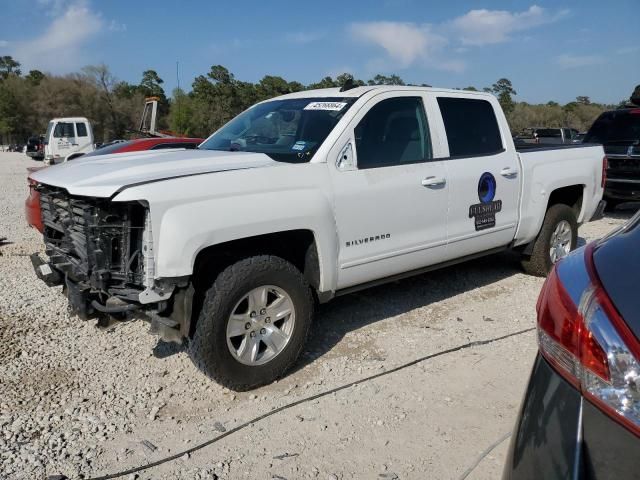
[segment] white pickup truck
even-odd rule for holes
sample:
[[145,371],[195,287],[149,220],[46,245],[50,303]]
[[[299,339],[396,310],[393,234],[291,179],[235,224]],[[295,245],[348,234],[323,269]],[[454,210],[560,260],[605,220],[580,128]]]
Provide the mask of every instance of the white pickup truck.
[[525,270],[543,276],[554,262],[576,246],[578,225],[601,213],[606,160],[601,146],[584,145],[515,149],[505,117],[494,97],[485,93],[425,88],[368,86],[349,89],[312,90],[282,96],[253,106],[209,137],[198,150],[110,155],[88,161],[81,159],[37,172],[32,177],[39,185],[47,259],[32,255],[36,274],[50,285],[63,285],[71,310],[83,318],[95,316],[124,319],[134,315],[150,319],[152,328],[166,340],[187,341],[193,361],[207,375],[232,389],[245,390],[273,381],[291,367],[301,352],[313,318],[315,304],[354,290],[510,248],[522,253]]
[[87,118],[83,117],[66,117],[64,118],[54,118],[49,122],[44,139],[44,161],[45,165],[52,165],[81,156],[94,150],[94,138],[91,124]]

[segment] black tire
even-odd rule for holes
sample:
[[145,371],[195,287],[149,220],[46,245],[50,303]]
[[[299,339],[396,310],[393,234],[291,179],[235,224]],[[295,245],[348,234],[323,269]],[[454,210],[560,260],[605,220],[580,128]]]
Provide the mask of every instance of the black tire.
[[[262,255],[243,259],[224,269],[218,276],[206,293],[193,335],[189,343],[189,354],[195,365],[205,374],[220,384],[236,391],[245,391],[270,383],[279,378],[296,362],[304,347],[314,315],[314,304],[311,289],[300,271],[290,263],[277,256]],[[232,310],[249,291],[264,285],[273,285],[285,291],[290,297],[295,309],[295,320],[289,341],[281,352],[265,364],[252,366],[243,364],[232,355],[227,344],[226,329]]]
[[576,216],[574,210],[566,204],[557,204],[550,207],[547,211],[540,231],[534,243],[533,249],[530,257],[525,257],[520,261],[524,269],[528,274],[539,276],[546,276],[552,268],[553,264],[550,253],[551,238],[554,231],[561,221],[567,221],[571,227],[571,237],[570,250],[575,250],[577,243],[577,236],[578,228]]

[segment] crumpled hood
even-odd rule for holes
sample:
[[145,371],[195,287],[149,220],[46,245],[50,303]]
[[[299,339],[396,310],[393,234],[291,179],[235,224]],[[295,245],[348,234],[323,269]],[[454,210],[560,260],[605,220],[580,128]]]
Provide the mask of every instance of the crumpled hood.
[[178,177],[233,170],[271,166],[278,164],[263,153],[231,152],[204,150],[173,150],[171,151],[150,151],[125,154],[115,154],[77,159],[43,169],[31,174],[31,178],[37,182],[66,189],[70,194],[83,196],[102,197],[110,197],[118,191],[128,186]]

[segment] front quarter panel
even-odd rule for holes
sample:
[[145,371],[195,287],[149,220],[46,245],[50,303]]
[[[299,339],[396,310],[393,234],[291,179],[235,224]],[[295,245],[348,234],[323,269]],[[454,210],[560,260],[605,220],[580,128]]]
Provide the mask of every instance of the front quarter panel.
[[155,261],[157,279],[191,275],[197,255],[202,249],[225,242],[271,233],[300,229],[310,230],[314,233],[320,264],[320,291],[332,291],[335,287],[337,248],[336,233],[326,163],[296,165],[284,164],[267,168],[257,168],[205,174],[154,182],[125,189],[115,197],[115,201],[141,200],[147,202],[151,211]]

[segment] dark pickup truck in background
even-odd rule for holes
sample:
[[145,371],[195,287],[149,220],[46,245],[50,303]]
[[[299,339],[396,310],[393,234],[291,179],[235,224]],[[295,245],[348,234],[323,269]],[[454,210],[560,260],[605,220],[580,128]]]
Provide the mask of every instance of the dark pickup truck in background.
[[640,201],[640,107],[633,107],[604,112],[598,117],[584,138],[584,143],[598,143],[603,145],[608,161],[607,177],[604,198],[607,202],[607,206],[610,211],[621,203],[631,201]]
[[41,136],[33,136],[28,139],[26,146],[26,155],[36,160],[44,160],[44,138]]
[[539,128],[534,131],[534,134],[537,139],[537,143],[546,144],[567,144],[580,143],[578,130],[571,128]]
[[572,128],[527,128],[513,138],[516,144],[549,144],[553,145],[564,144],[574,144],[581,143],[584,135],[577,130]]

